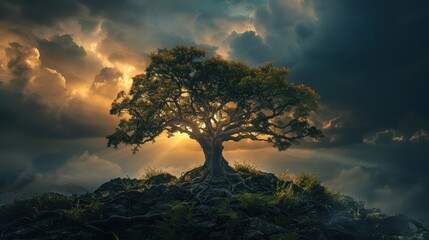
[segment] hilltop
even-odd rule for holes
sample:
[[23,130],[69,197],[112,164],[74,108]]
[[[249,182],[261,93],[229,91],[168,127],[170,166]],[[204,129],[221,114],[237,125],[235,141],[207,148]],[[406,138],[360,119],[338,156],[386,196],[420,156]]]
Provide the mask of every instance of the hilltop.
[[0,239],[224,239],[365,239],[429,239],[429,232],[421,223],[402,215],[391,216],[384,214],[378,209],[366,209],[363,202],[333,191],[321,184],[313,174],[300,174],[295,177],[286,174],[278,176],[260,171],[248,164],[236,164],[235,171],[238,177],[245,181],[232,183],[227,180],[195,181],[199,175],[198,168],[190,171],[178,178],[164,172],[151,169],[143,179],[117,178],[103,184],[94,192],[81,195],[64,195],[56,193],[46,193],[32,199],[16,200],[10,204],[0,207]]

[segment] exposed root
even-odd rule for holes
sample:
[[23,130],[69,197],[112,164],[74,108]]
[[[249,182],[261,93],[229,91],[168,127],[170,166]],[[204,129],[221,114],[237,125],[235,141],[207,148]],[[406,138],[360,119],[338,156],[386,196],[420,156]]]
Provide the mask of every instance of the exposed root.
[[[189,190],[193,195],[196,200],[201,204],[207,204],[211,203],[213,199],[220,198],[230,197],[244,192],[249,192],[253,190],[251,187],[247,186],[246,181],[231,167],[226,162],[222,165],[225,167],[225,172],[223,176],[215,177],[211,176],[207,167],[202,166],[192,170],[186,173],[179,179],[179,183],[181,187]],[[189,177],[198,175],[198,177],[191,178]]]
[[0,240],[3,239],[3,238],[6,233],[8,229],[19,226],[20,225],[25,224],[32,221],[31,220],[31,219],[27,217],[22,217],[13,221],[9,224],[8,224],[0,229],[1,233],[0,238]]

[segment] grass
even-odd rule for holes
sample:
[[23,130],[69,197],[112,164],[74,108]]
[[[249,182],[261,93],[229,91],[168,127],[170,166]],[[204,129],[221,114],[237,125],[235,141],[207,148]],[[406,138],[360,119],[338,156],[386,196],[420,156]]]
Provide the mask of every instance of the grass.
[[87,220],[92,219],[96,219],[100,217],[102,212],[102,205],[99,201],[94,201],[87,204],[80,204],[79,197],[78,195],[65,195],[57,193],[45,193],[30,199],[18,199],[9,204],[0,207],[0,223],[8,222],[21,217],[33,217],[45,211],[56,211],[64,213],[65,216],[74,219]]
[[260,179],[264,177],[264,173],[256,168],[255,164],[250,162],[251,161],[240,161],[242,162],[235,161],[233,165],[233,167],[237,173],[247,181],[250,182],[256,182],[260,180]]
[[278,188],[276,192],[275,193],[276,200],[279,207],[287,211],[292,209],[300,204],[302,199],[302,196],[294,191],[292,185],[288,185],[290,186]]
[[0,223],[6,222],[22,217],[32,217],[36,215],[41,212],[46,211],[60,209],[70,209],[74,206],[75,198],[69,195],[64,195],[56,193],[45,193],[30,199],[16,199],[11,203],[0,207]]
[[261,175],[261,171],[257,170],[255,164],[256,163],[252,163],[249,161],[243,160],[245,161],[234,161],[233,168],[239,173],[247,173],[253,175]]
[[90,220],[97,219],[101,216],[102,212],[102,208],[103,206],[99,201],[95,201],[88,204],[82,205],[79,204],[79,201],[74,208],[69,209],[65,209],[64,211],[64,215],[69,218],[71,219],[80,220]]
[[163,168],[158,169],[154,167],[149,167],[144,170],[145,172],[141,178],[142,179],[146,179],[146,180],[156,176],[160,175],[164,173],[167,173],[161,169]]
[[286,171],[281,174],[277,176],[279,180],[286,182],[292,182],[296,179],[296,175],[292,173],[288,170]]
[[191,238],[190,232],[189,226],[192,226],[192,221],[193,207],[195,203],[183,202],[177,202],[171,205],[171,211],[167,220],[160,226],[162,230],[162,234],[159,239],[176,239],[183,240]]
[[294,179],[294,183],[301,187],[302,187],[305,192],[311,192],[315,190],[319,186],[321,186],[319,181],[318,180],[316,175],[311,173],[309,174],[305,173],[301,173]]
[[221,204],[219,208],[217,213],[218,217],[222,218],[226,218],[226,219],[231,221],[234,222],[239,218],[237,211],[234,210],[231,206],[231,199],[225,199]]
[[259,215],[264,213],[268,206],[273,203],[273,197],[269,196],[265,196],[257,193],[243,193],[233,197],[238,200],[238,208],[247,213],[248,215],[255,216]]

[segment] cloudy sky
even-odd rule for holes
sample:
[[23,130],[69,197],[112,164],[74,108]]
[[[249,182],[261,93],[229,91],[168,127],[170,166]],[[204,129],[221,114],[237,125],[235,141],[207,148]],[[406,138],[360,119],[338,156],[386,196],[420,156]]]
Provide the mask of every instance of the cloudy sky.
[[190,0],[171,1],[163,0],[108,0],[104,1],[84,0],[0,0],[0,192],[3,201],[16,197],[44,191],[74,192],[94,189],[102,182],[118,176],[140,177],[147,167],[162,168],[176,175],[202,162],[203,155],[198,146],[184,136],[169,139],[162,137],[155,143],[143,147],[137,155],[132,155],[130,149],[123,147],[116,151],[107,148],[105,136],[113,132],[118,119],[108,114],[109,108],[118,91],[129,87],[131,77],[144,71],[149,53],[159,48],[169,48],[181,44],[198,46],[225,58],[243,61],[253,66],[275,59],[277,65],[291,68],[290,81],[309,85],[321,95],[320,109],[314,120],[323,130],[326,136],[320,143],[305,143],[280,153],[268,145],[247,142],[227,145],[225,155],[230,162],[245,161],[253,162],[262,170],[278,173],[288,170],[292,172],[314,172],[328,185],[345,193],[366,201],[368,207],[378,207],[389,213],[402,213],[429,221],[427,202],[429,198],[429,109],[429,84],[427,70],[429,66],[429,2],[424,0],[406,1],[369,0],[355,1],[329,0],[250,0],[246,1]]

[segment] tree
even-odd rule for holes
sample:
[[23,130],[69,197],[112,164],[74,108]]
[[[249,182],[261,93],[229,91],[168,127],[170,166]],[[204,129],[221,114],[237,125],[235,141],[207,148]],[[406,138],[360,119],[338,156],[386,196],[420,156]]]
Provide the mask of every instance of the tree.
[[128,93],[120,92],[112,105],[110,113],[121,118],[119,125],[114,133],[108,136],[108,146],[116,148],[122,143],[132,146],[135,153],[141,145],[153,141],[165,131],[170,137],[177,133],[184,133],[198,142],[204,152],[205,160],[203,167],[209,176],[218,178],[225,175],[227,164],[222,155],[223,143],[227,141],[239,141],[245,139],[268,142],[281,151],[288,149],[293,144],[298,143],[298,140],[308,136],[317,139],[322,136],[321,132],[308,121],[309,114],[317,109],[319,96],[311,89],[303,85],[298,85],[287,81],[288,69],[275,67],[273,62],[253,68],[241,62],[225,60],[218,56],[205,58],[206,51],[194,47],[178,46],[172,49],[162,49],[150,54],[150,62],[145,73],[133,77],[133,83]]

